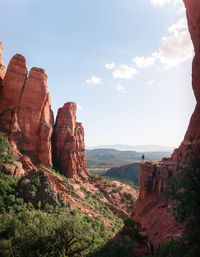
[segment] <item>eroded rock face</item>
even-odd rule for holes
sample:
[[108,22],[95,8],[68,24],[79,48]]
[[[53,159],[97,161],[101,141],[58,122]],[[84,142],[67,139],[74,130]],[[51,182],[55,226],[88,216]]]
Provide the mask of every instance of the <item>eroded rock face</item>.
[[77,108],[75,103],[69,102],[70,103],[65,103],[63,107],[58,110],[53,136],[53,157],[55,165],[64,173],[66,177],[70,178],[78,176],[84,176],[85,174],[89,174],[86,168],[85,143],[84,145],[84,131],[83,127],[81,123],[76,122],[76,110]]
[[51,155],[51,138],[53,123],[53,118],[51,108],[51,104],[49,95],[47,91],[47,76],[44,70],[37,68],[32,68],[28,76],[28,71],[25,58],[22,55],[16,54],[11,60],[8,66],[5,77],[3,80],[3,86],[0,90],[0,130],[7,135],[12,145],[16,147],[21,153],[29,156],[34,163],[41,163],[48,166],[52,166]]
[[147,231],[148,238],[154,245],[158,245],[159,243],[168,241],[170,237],[177,238],[181,236],[184,230],[183,225],[177,222],[173,216],[173,203],[166,203],[163,198],[162,194],[164,187],[164,181],[171,176],[175,175],[176,169],[176,162],[174,162],[169,159],[166,159],[162,161],[157,163],[147,162],[140,165],[140,169],[141,173],[139,178],[140,190],[139,197],[136,202],[133,209],[134,219],[138,220]]

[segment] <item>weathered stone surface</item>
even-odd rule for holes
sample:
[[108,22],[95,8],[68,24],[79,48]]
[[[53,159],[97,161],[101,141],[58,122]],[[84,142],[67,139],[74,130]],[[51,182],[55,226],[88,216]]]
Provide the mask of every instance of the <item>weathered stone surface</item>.
[[164,187],[164,181],[171,176],[175,175],[176,169],[176,163],[169,159],[162,162],[155,163],[147,162],[140,165],[140,169],[141,173],[139,178],[140,190],[139,197],[136,202],[133,209],[134,219],[138,220],[147,231],[146,232],[150,240],[154,245],[158,245],[158,243],[168,241],[170,237],[177,238],[181,236],[184,230],[184,226],[176,221],[173,215],[172,206],[173,208],[173,203],[166,203],[163,198],[162,194]]
[[1,41],[0,44],[0,87],[3,79],[4,79],[5,73],[5,66],[2,60],[2,53],[3,47]]
[[73,178],[77,176],[83,176],[89,173],[86,167],[85,145],[84,142],[84,131],[83,127],[81,123],[76,122],[76,104],[72,102],[68,102],[70,103],[65,103],[63,107],[58,110],[54,132],[53,137],[53,154],[54,162],[63,173],[69,178]]
[[35,163],[42,163],[48,166],[52,166],[51,157],[51,138],[53,123],[53,114],[52,116],[50,97],[47,91],[47,75],[43,69],[36,68],[32,68],[27,77],[28,71],[25,58],[17,53],[11,60],[8,66],[5,77],[3,81],[3,86],[0,90],[0,130],[8,136],[10,142],[23,154],[27,155]]

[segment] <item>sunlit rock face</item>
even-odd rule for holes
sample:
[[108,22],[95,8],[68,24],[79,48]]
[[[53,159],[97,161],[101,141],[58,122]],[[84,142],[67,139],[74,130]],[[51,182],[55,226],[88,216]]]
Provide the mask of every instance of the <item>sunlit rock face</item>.
[[2,60],[2,53],[3,47],[1,41],[0,44],[0,87],[2,82],[2,81],[5,75],[5,68],[4,64]]
[[31,160],[35,163],[41,163],[48,166],[52,166],[51,155],[51,137],[53,125],[53,118],[51,108],[51,103],[49,95],[47,91],[47,75],[43,69],[36,68],[32,68],[28,75],[28,71],[25,58],[22,55],[16,54],[9,63],[0,91],[0,130],[7,135],[11,143],[22,153],[30,157]]
[[85,144],[84,141],[84,131],[83,127],[81,123],[76,122],[76,108],[77,110],[76,104],[72,102],[64,103],[64,106],[58,110],[55,127],[54,130],[52,144],[53,142],[53,159],[56,166],[64,173],[66,177],[71,178],[88,175],[89,174],[86,168]]
[[177,162],[184,160],[187,152],[188,145],[190,145],[193,153],[197,159],[200,155],[200,0],[184,0],[185,5],[186,7],[189,31],[193,42],[195,55],[193,60],[192,71],[192,86],[197,103],[193,114],[192,115],[185,137],[179,148],[174,150],[171,158],[164,158],[161,162],[153,163],[148,162],[140,165],[141,174],[139,179],[140,189],[139,197],[134,207],[133,211],[135,214],[134,218],[141,222],[143,227],[147,229],[146,233],[147,233],[151,242],[156,245],[160,242],[168,241],[170,236],[177,238],[181,236],[184,230],[184,227],[174,219],[172,209],[173,203],[166,203],[163,198],[162,194],[164,187],[164,183],[165,179],[174,175],[175,175]]

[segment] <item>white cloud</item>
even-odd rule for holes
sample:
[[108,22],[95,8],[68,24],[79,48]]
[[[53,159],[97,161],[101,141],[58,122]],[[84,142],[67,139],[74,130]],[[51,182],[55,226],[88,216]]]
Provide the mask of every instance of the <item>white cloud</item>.
[[164,37],[161,39],[159,53],[159,58],[161,63],[167,68],[173,67],[179,64],[192,58],[193,54],[193,46],[191,40],[190,35],[187,29],[187,26],[186,19],[180,19],[177,23],[168,28],[168,31],[173,34],[172,35],[168,37]]
[[137,67],[142,68],[146,68],[154,64],[154,63],[157,58],[157,54],[155,53],[152,54],[152,55],[145,58],[144,56],[138,56],[132,59],[132,60],[136,65]]
[[83,108],[81,105],[77,104],[77,110],[81,111]]
[[181,18],[178,22],[169,27],[168,30],[170,33],[175,33],[173,34],[178,35],[181,31],[186,30],[187,30],[187,23],[186,18]]
[[163,64],[165,68],[168,68],[176,66],[183,62],[188,60],[192,58],[193,56],[193,47],[189,32],[188,31],[186,18],[181,18],[178,22],[169,27],[167,31],[171,34],[168,36],[163,37],[160,42],[160,46],[158,52],[154,53],[147,57],[142,56],[133,58],[132,61],[140,68],[146,68],[154,64],[156,60],[159,60],[161,64]]
[[92,76],[90,79],[86,80],[86,83],[89,84],[101,84],[102,83],[100,78],[96,77],[97,76]]
[[153,79],[151,80],[147,83],[149,86],[153,84],[154,84],[155,80]]
[[181,1],[183,0],[150,0],[150,3],[153,5],[158,5],[162,7],[166,4],[171,4],[171,2],[174,6],[180,3],[183,3]]
[[121,93],[125,93],[126,91],[124,87],[118,84],[114,86],[116,87],[115,88]]
[[112,73],[114,78],[129,79],[131,79],[133,76],[134,75],[138,73],[138,72],[139,71],[134,68],[126,65],[122,65],[120,66]]
[[105,64],[105,68],[109,70],[111,70],[115,68],[115,63],[111,63],[109,64]]

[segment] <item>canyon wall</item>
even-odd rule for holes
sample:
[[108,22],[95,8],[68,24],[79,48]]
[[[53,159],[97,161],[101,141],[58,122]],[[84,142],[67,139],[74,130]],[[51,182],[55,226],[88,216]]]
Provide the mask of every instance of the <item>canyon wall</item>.
[[53,117],[51,109],[51,104],[50,97],[47,91],[47,75],[43,69],[36,68],[32,68],[28,75],[28,71],[25,58],[21,55],[17,54],[10,61],[4,78],[2,82],[2,86],[0,90],[0,130],[4,135],[8,137],[11,144],[23,154],[29,156],[34,163],[41,163],[48,166],[52,166],[51,153],[51,137],[53,126]]
[[76,108],[77,110],[76,104],[72,102],[64,103],[64,106],[58,110],[53,136],[52,142],[53,148],[53,160],[55,164],[58,168],[60,170],[64,173],[66,177],[70,178],[74,178],[80,176],[84,176],[89,174],[86,167],[85,145],[84,140],[84,131],[83,127],[81,123],[76,122]]
[[177,238],[181,236],[184,230],[184,227],[174,219],[172,209],[173,203],[166,203],[163,198],[162,195],[165,179],[174,175],[175,175],[177,162],[185,159],[188,145],[191,145],[192,151],[198,159],[200,155],[200,0],[184,0],[187,13],[188,25],[194,47],[195,54],[192,67],[192,86],[197,103],[189,123],[188,129],[183,141],[178,149],[175,149],[174,152],[170,158],[164,158],[161,162],[155,163],[147,162],[140,165],[140,169],[141,173],[139,178],[140,190],[139,197],[133,209],[134,217],[137,220],[141,222],[142,226],[146,228],[146,232],[151,242],[156,245],[160,242],[164,242],[168,240],[170,236]]

